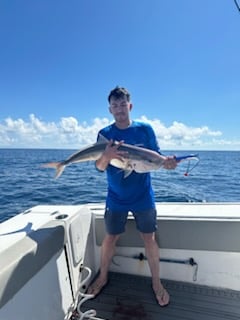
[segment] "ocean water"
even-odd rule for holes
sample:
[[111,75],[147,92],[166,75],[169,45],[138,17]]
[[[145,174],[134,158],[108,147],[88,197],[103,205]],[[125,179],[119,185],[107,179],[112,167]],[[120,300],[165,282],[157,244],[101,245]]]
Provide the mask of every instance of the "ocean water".
[[[65,159],[72,154],[74,150],[18,149],[0,149],[0,222],[1,222],[33,206],[41,204],[47,205],[54,204],[77,204],[103,202],[106,196],[107,186],[105,173],[101,173],[96,170],[93,162],[80,163],[68,166],[59,179],[54,179],[54,169],[41,168],[41,164],[51,161],[57,161]],[[152,172],[152,180],[156,201],[167,202],[236,202],[240,201],[240,151],[199,151],[200,162],[190,173],[187,177],[184,174],[189,162],[181,162],[175,170],[166,170],[162,169]],[[169,154],[182,155],[192,153],[194,151],[169,151],[164,154]]]

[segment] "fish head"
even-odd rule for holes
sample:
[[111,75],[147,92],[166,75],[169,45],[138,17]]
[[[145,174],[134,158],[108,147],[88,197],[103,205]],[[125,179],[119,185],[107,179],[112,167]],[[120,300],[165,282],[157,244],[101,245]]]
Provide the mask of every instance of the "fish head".
[[147,159],[135,160],[137,159],[130,161],[129,160],[129,168],[131,165],[132,170],[133,170],[139,173],[150,172],[156,170],[157,170],[161,167],[163,163],[162,161],[158,159],[158,160]]
[[121,144],[119,148],[119,150],[124,151],[127,153],[121,157],[121,160],[113,159],[111,162],[111,164],[126,171],[133,171],[141,173],[148,172],[159,169],[163,164],[165,158],[161,155],[155,151],[141,147],[129,145],[127,144]]

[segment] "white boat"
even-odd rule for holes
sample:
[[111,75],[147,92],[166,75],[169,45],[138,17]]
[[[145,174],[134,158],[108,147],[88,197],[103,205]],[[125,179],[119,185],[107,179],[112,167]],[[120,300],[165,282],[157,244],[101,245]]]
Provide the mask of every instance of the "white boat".
[[163,308],[157,305],[151,289],[151,279],[142,241],[135,227],[135,221],[130,214],[126,232],[119,240],[110,269],[108,284],[96,298],[90,299],[85,293],[87,287],[99,270],[100,247],[104,234],[104,204],[92,204],[69,206],[60,205],[54,206],[36,206],[0,224],[0,320],[51,320],[84,319],[106,319],[111,320],[130,319],[167,320],[172,319],[197,320],[240,319],[240,203],[157,203],[158,217],[157,241],[160,247],[160,276],[171,297],[171,303]]

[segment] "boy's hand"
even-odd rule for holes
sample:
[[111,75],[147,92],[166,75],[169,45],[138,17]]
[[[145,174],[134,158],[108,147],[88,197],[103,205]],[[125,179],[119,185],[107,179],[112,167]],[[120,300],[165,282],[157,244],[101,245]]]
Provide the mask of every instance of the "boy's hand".
[[167,169],[171,170],[176,168],[177,164],[176,157],[174,156],[167,156],[165,159],[163,166],[166,170]]

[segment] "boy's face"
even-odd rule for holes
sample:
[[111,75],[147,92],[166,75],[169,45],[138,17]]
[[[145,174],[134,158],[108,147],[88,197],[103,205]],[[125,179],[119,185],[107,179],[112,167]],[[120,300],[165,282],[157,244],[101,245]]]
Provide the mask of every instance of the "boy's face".
[[132,104],[126,99],[128,98],[124,96],[124,97],[116,99],[115,97],[111,97],[110,102],[109,110],[110,112],[113,116],[117,123],[118,122],[129,121],[129,112],[132,108]]

